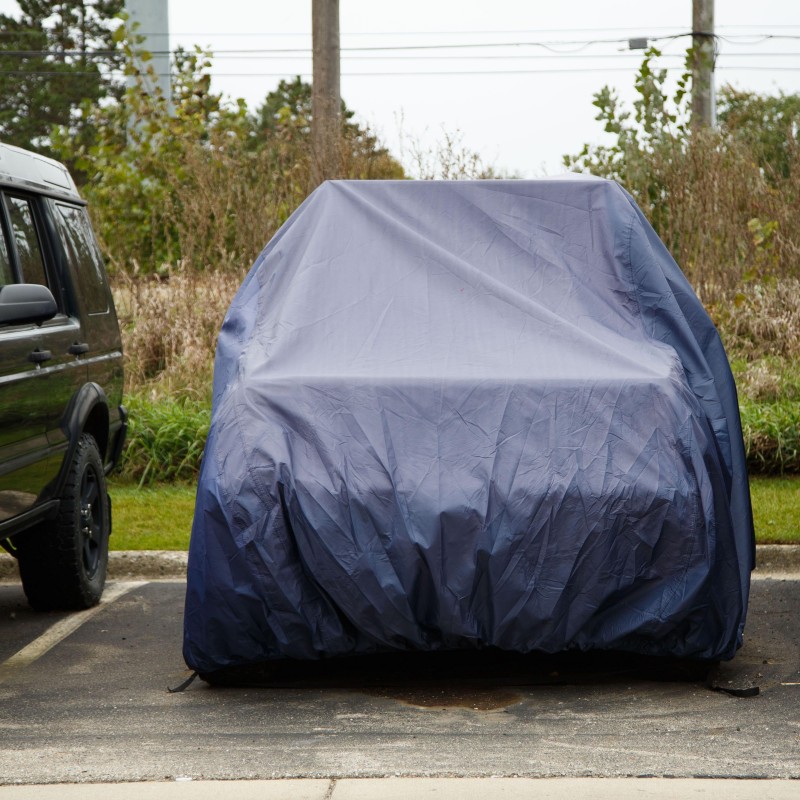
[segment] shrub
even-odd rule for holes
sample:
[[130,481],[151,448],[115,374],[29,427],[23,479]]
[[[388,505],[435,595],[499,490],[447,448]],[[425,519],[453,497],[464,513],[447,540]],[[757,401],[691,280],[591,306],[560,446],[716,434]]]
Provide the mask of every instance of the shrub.
[[800,278],[782,278],[763,283],[745,283],[732,300],[725,304],[719,304],[713,309],[716,323],[732,356],[743,358],[752,363],[765,358],[786,359],[800,363]]
[[[209,58],[200,52],[182,55],[176,67],[175,116],[168,115],[165,102],[134,88],[124,104],[93,108],[101,140],[82,152],[82,167],[90,178],[85,188],[115,273],[114,290],[123,331],[132,422],[124,470],[141,482],[196,475],[207,429],[214,348],[225,312],[246,271],[261,248],[312,188],[314,168],[310,137],[310,90],[299,80],[279,84],[254,119],[242,104],[230,105],[209,91]],[[571,167],[617,179],[632,193],[697,290],[717,324],[736,370],[750,469],[761,472],[799,471],[797,438],[800,389],[800,217],[796,212],[800,191],[800,152],[795,127],[763,131],[764,108],[770,119],[796,119],[798,102],[785,96],[774,100],[723,90],[723,123],[720,132],[690,132],[685,124],[686,78],[681,79],[673,101],[664,92],[665,73],[652,68],[658,52],[649,52],[636,79],[639,96],[632,115],[622,109],[608,87],[595,96],[600,119],[616,140],[611,147],[590,147],[565,161]],[[367,130],[356,125],[343,105],[342,175],[357,178],[403,177],[401,167]],[[419,178],[493,177],[477,153],[464,150],[458,135],[445,137],[432,151],[410,143],[411,172]]]
[[740,408],[748,465],[751,472],[773,474],[782,474],[788,472],[800,472],[800,400],[785,400],[772,403],[762,403],[745,400],[741,403]]
[[[211,55],[200,50],[176,53],[173,68],[171,101],[151,90],[156,77],[138,74],[134,53],[136,36],[120,27],[118,36],[132,81],[121,102],[87,105],[83,110],[95,133],[93,140],[76,144],[64,128],[54,131],[53,145],[61,159],[73,159],[87,179],[81,189],[89,202],[95,228],[112,272],[155,273],[167,263],[194,270],[241,268],[250,264],[281,224],[313,189],[316,174],[308,119],[311,111],[311,87],[298,79],[292,83],[282,81],[277,91],[269,93],[258,117],[250,113],[243,99],[233,102],[211,91]],[[403,169],[368,129],[351,121],[352,112],[343,107],[337,176],[355,178],[402,178]]]
[[214,270],[200,273],[186,269],[169,269],[156,276],[118,274],[114,278],[114,295],[121,326],[126,363],[126,389],[135,393],[146,391],[151,398],[167,395],[209,397],[216,340],[228,307],[243,278],[243,272]]
[[198,475],[211,417],[209,401],[189,398],[164,397],[152,399],[140,394],[132,394],[125,399],[129,412],[129,433],[121,465],[123,478],[137,481],[140,487],[158,482],[194,480]]
[[[688,130],[688,73],[680,78],[675,96],[670,99],[665,89],[667,71],[655,67],[660,53],[652,48],[646,55],[636,79],[637,98],[632,111],[625,109],[608,86],[596,93],[597,118],[614,138],[612,145],[594,146],[586,144],[580,154],[564,157],[565,166],[619,181],[633,196],[708,307],[715,311],[717,306],[725,307],[735,297],[751,298],[753,284],[800,276],[800,217],[796,212],[800,191],[800,144],[797,139],[800,101],[797,97],[768,98],[736,92],[728,87],[721,89],[722,124],[718,130]],[[764,131],[763,121],[765,105],[775,125]],[[780,155],[778,167],[764,160]]]

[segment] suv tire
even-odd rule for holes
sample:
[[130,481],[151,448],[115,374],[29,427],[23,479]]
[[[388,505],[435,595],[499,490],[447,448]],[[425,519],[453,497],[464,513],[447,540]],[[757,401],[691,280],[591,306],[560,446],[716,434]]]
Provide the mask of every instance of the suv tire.
[[80,437],[71,462],[60,500],[59,512],[54,520],[43,523],[20,538],[18,544],[19,569],[24,591],[32,608],[38,611],[57,609],[85,609],[97,604],[101,597],[106,578],[111,520],[111,512],[102,460],[95,439],[85,432]]

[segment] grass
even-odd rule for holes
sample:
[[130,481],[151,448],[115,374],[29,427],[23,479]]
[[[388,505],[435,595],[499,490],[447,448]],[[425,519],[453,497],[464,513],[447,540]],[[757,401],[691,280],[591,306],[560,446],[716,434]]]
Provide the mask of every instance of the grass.
[[800,400],[784,400],[768,403],[745,400],[740,405],[741,419],[749,470],[767,474],[800,473]]
[[[159,485],[140,489],[134,484],[116,482],[110,488],[113,504],[114,531],[110,546],[115,550],[187,550],[189,542],[196,489],[193,485]],[[774,543],[800,543],[800,476],[787,477],[751,477],[751,490],[757,542],[761,544]]]
[[757,542],[761,544],[784,543],[800,543],[800,476],[768,477],[758,477],[750,478],[751,493]]
[[129,413],[129,432],[122,460],[122,475],[129,480],[137,480],[140,487],[183,481],[191,481],[197,478],[211,418],[210,402],[189,397],[178,398],[167,396],[152,401],[139,393],[126,396]]
[[195,500],[195,487],[191,485],[159,485],[152,487],[138,488],[136,484],[112,482],[108,490],[112,499],[113,531],[110,543],[112,550],[188,550]]

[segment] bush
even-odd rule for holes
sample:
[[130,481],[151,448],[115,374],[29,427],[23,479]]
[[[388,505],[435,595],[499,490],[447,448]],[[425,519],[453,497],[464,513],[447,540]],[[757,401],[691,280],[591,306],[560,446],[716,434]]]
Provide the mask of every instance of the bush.
[[739,392],[742,423],[749,468],[752,473],[777,474],[800,471],[800,281],[792,277],[749,285],[747,295],[740,294],[725,306],[717,305],[717,323],[731,361]]
[[748,466],[752,473],[781,474],[789,472],[800,472],[800,400],[787,400],[771,403],[761,403],[745,400],[741,403],[740,408]]
[[125,399],[129,412],[129,433],[121,464],[122,478],[138,481],[139,487],[159,482],[186,481],[197,479],[211,419],[210,401],[186,397],[176,398],[167,396],[155,400],[139,394],[132,394]]
[[800,471],[800,219],[796,211],[800,193],[800,95],[764,96],[723,87],[719,96],[720,124],[717,130],[691,130],[688,124],[689,74],[682,75],[672,98],[666,93],[666,70],[656,68],[660,52],[649,50],[636,77],[637,98],[631,110],[623,107],[612,88],[604,87],[594,96],[598,120],[612,137],[611,145],[585,146],[580,154],[564,158],[567,167],[619,181],[633,196],[702,299],[718,327],[736,374],[749,469],[754,472],[773,473]]
[[762,283],[748,283],[743,285],[739,293],[729,303],[717,305],[713,310],[715,321],[732,356],[741,358],[753,363],[760,363],[762,359],[786,360],[800,363],[800,278],[781,278]]
[[[646,55],[636,79],[637,98],[632,111],[625,109],[608,86],[594,95],[599,120],[615,140],[612,145],[594,146],[587,144],[579,154],[563,158],[567,167],[616,180],[633,196],[702,299],[712,311],[736,298],[750,298],[754,284],[800,277],[800,216],[795,212],[800,195],[800,142],[796,139],[800,115],[800,96],[767,98],[722,87],[720,94],[722,124],[718,130],[688,130],[688,73],[680,79],[673,99],[665,92],[666,70],[654,68],[661,53],[652,48]],[[769,125],[764,126],[765,106]]]
[[[290,84],[284,81],[266,99],[258,117],[250,113],[243,99],[233,102],[211,91],[211,56],[207,53],[177,51],[173,66],[171,102],[151,89],[156,77],[138,74],[134,55],[136,35],[119,28],[120,46],[128,59],[127,70],[132,80],[121,102],[87,104],[83,111],[96,136],[77,145],[65,127],[53,133],[54,148],[61,159],[74,161],[87,179],[81,189],[89,204],[100,242],[112,272],[156,273],[166,265],[179,265],[183,270],[232,269],[238,272],[253,261],[268,240],[314,187],[317,173],[308,119],[311,112],[311,87],[298,79]],[[351,121],[353,113],[343,105],[336,178],[402,178],[404,170],[368,129]]]
[[244,271],[213,271],[197,272],[186,269],[167,269],[160,275],[135,275],[119,274],[114,277],[114,296],[122,331],[126,366],[126,390],[134,393],[146,391],[151,398],[167,395],[209,397],[215,345],[227,309],[244,276]]
[[[89,178],[85,188],[114,271],[114,291],[123,332],[132,427],[123,470],[141,483],[196,476],[208,426],[214,348],[224,315],[247,269],[274,232],[313,187],[314,164],[310,138],[310,88],[299,80],[279,84],[254,119],[242,104],[231,105],[209,91],[209,60],[200,52],[182,55],[176,67],[175,116],[168,114],[165,102],[134,87],[123,104],[92,108],[100,139],[82,152],[82,166]],[[616,140],[611,147],[590,147],[565,161],[570,167],[617,179],[632,193],[697,290],[717,324],[736,371],[750,469],[761,473],[798,471],[798,403],[800,399],[800,268],[800,152],[795,127],[769,123],[767,134],[761,120],[797,120],[795,97],[763,98],[722,89],[723,123],[719,132],[690,132],[685,122],[686,79],[672,100],[664,93],[665,72],[651,68],[658,52],[649,52],[636,79],[639,98],[632,114],[623,110],[607,87],[595,96],[600,119]],[[343,106],[342,175],[356,178],[403,177],[399,165]],[[426,151],[411,143],[411,171],[419,178],[492,177],[478,155],[463,150],[459,136],[446,136],[436,150]],[[70,153],[74,146],[67,136],[61,143]]]

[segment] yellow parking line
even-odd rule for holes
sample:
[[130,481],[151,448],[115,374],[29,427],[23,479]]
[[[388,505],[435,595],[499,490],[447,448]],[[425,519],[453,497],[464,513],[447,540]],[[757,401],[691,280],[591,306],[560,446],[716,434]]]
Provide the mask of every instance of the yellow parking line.
[[131,582],[116,582],[107,586],[100,604],[84,611],[76,612],[54,624],[40,636],[0,664],[0,684],[38,659],[103,609],[128,592],[144,585],[148,581],[133,581]]

